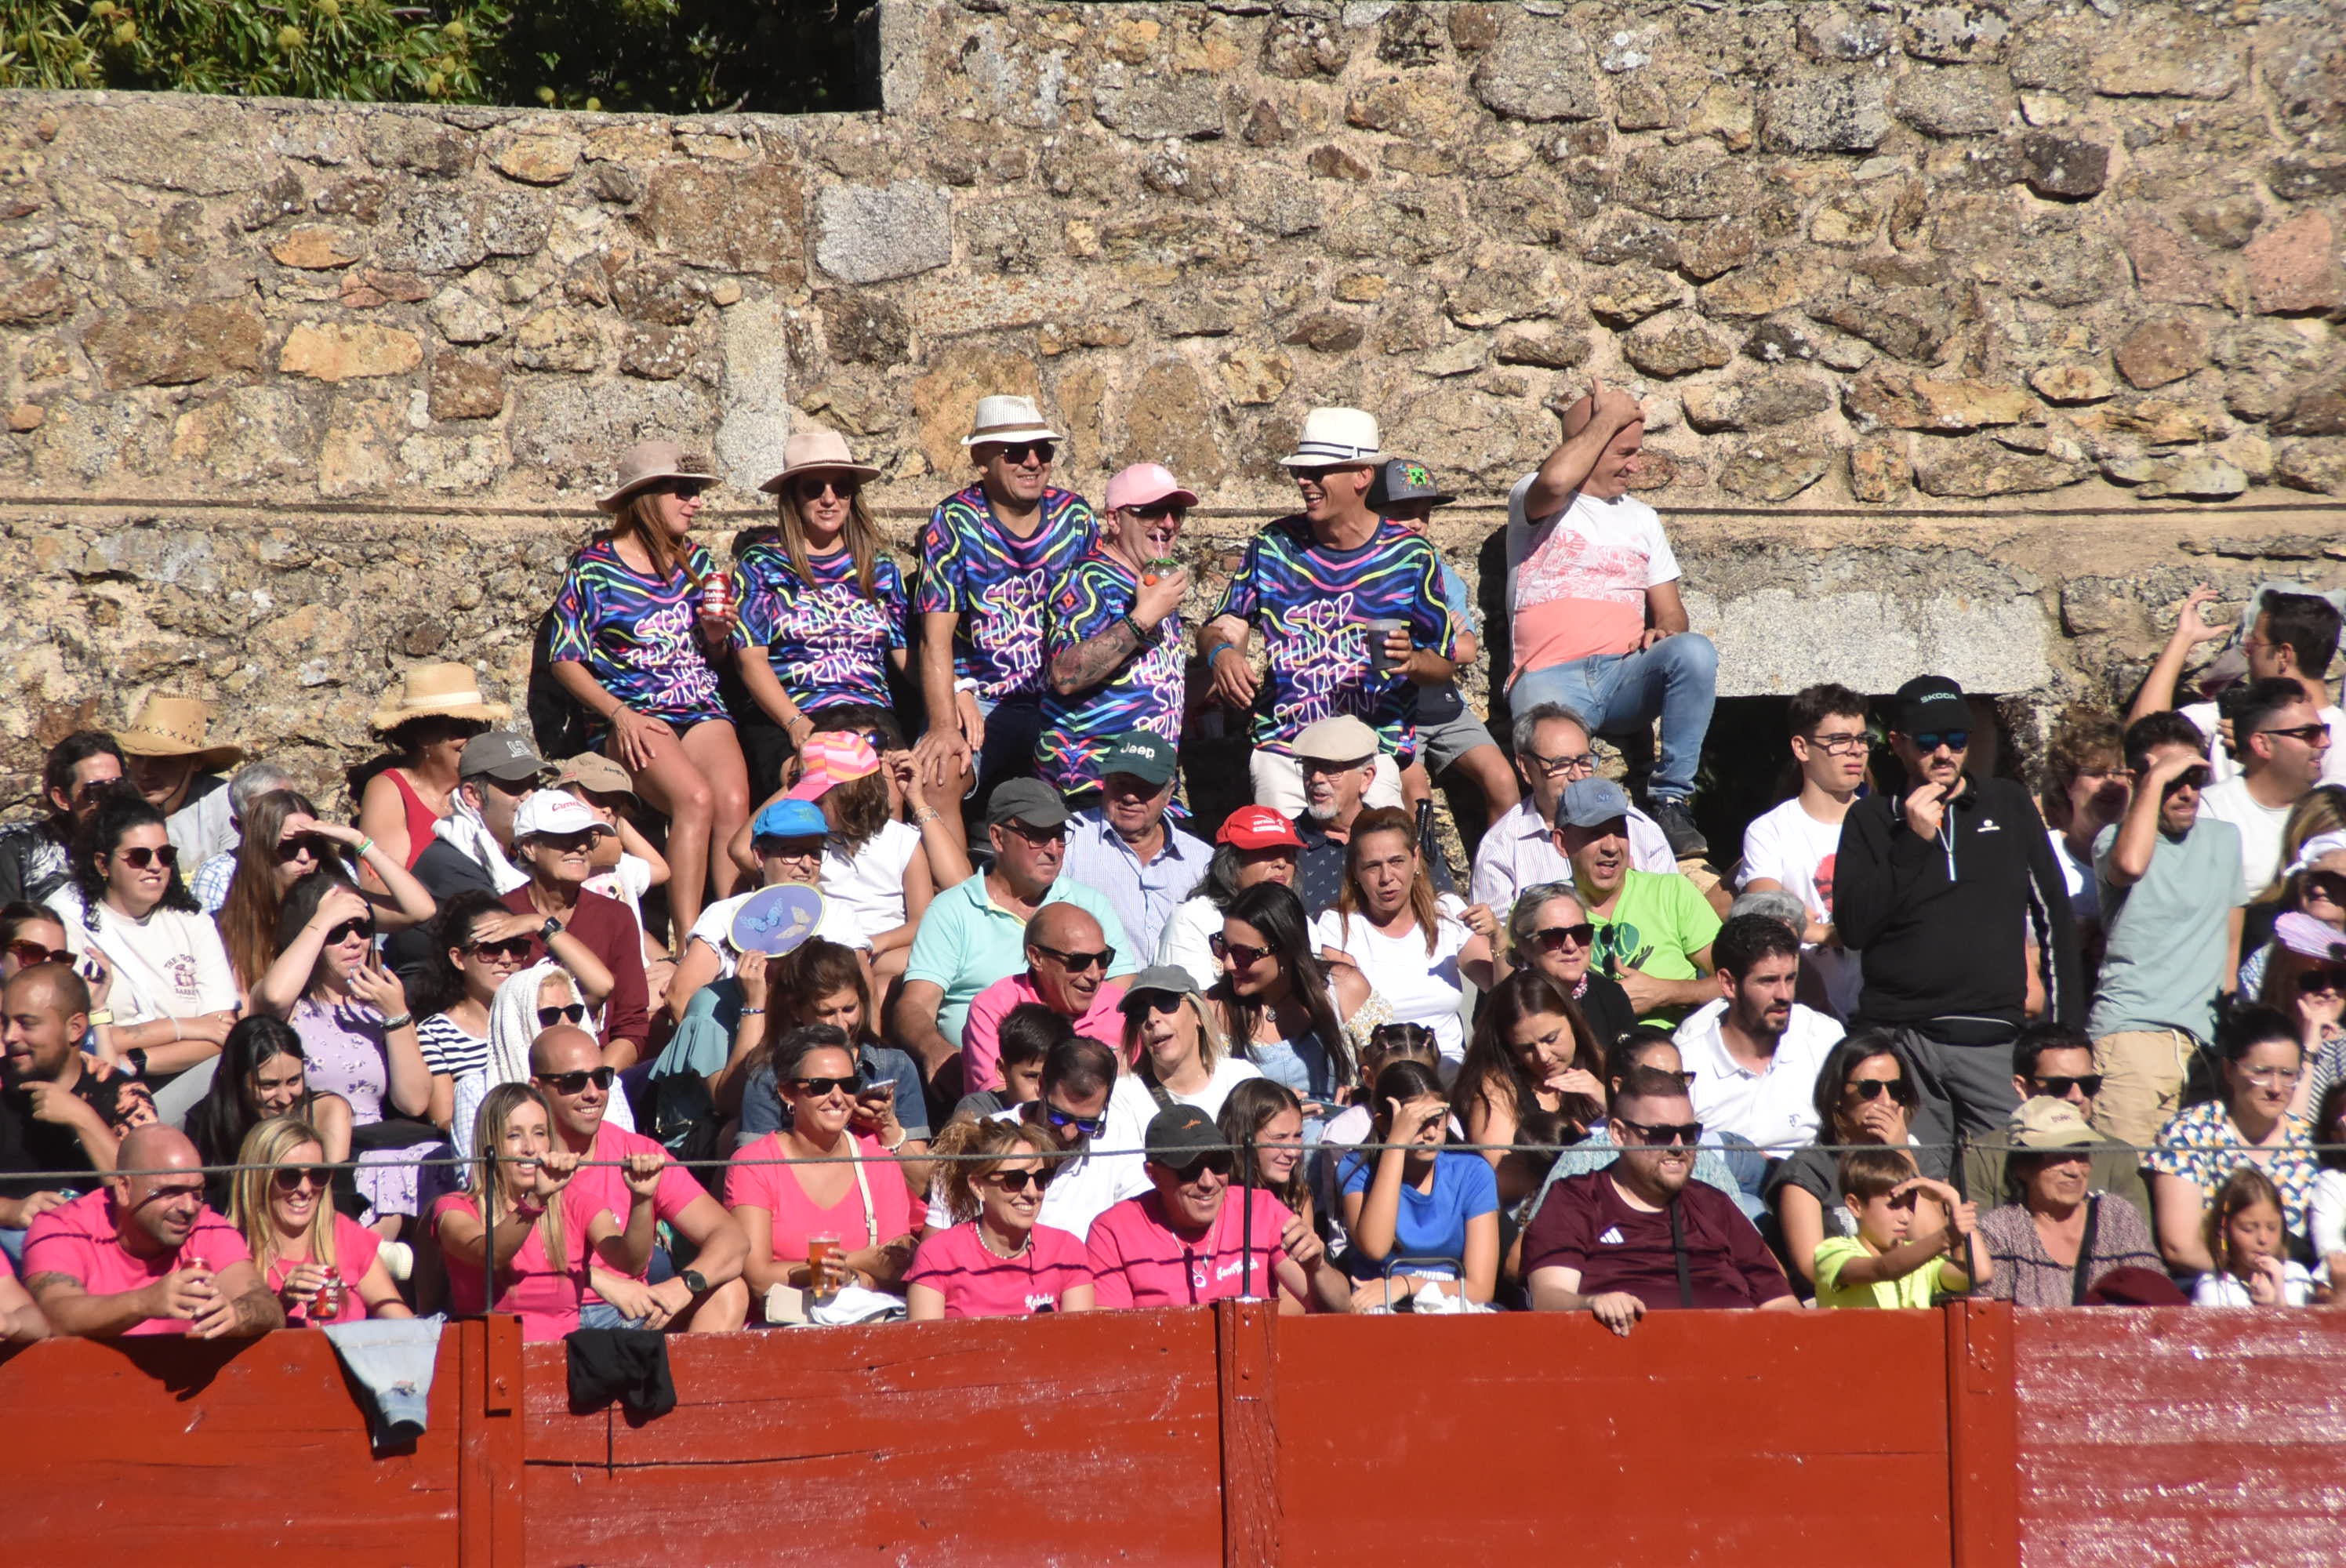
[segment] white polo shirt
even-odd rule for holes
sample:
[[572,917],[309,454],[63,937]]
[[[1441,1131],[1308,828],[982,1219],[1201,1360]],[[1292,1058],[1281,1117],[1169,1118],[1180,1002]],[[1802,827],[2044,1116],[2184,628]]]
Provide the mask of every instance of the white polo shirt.
[[1697,1010],[1683,1022],[1674,1035],[1686,1069],[1697,1074],[1688,1093],[1697,1116],[1705,1125],[1705,1135],[1722,1131],[1743,1136],[1772,1155],[1782,1156],[1814,1140],[1819,1124],[1813,1103],[1816,1080],[1827,1055],[1848,1031],[1829,1015],[1796,1003],[1769,1069],[1755,1074],[1730,1057],[1720,1033],[1729,1002],[1722,996]]

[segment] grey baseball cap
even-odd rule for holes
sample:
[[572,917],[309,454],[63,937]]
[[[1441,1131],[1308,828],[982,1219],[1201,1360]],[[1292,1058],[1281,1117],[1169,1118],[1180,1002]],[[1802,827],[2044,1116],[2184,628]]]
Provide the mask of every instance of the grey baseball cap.
[[1627,818],[1631,809],[1629,799],[1617,783],[1599,777],[1573,780],[1563,790],[1555,817],[1557,827],[1594,828],[1614,820]]
[[525,738],[514,730],[492,729],[471,738],[459,756],[459,777],[467,779],[486,776],[513,783],[537,779],[546,771],[547,765]]
[[1069,813],[1062,795],[1036,778],[1010,779],[997,785],[987,800],[986,820],[989,825],[1000,825],[1015,820],[1038,829],[1059,827],[1068,820]]

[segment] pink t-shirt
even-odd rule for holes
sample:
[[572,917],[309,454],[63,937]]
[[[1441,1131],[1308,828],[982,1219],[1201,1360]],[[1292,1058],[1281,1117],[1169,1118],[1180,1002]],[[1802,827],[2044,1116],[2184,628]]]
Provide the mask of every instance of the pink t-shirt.
[[1269,1298],[1278,1293],[1272,1270],[1284,1255],[1280,1237],[1292,1213],[1276,1198],[1259,1190],[1254,1194],[1249,1266],[1240,1247],[1241,1194],[1234,1187],[1212,1225],[1201,1238],[1184,1238],[1168,1225],[1160,1196],[1153,1191],[1115,1205],[1093,1223],[1088,1238],[1088,1256],[1096,1284],[1096,1306],[1104,1308],[1195,1305],[1240,1295],[1250,1272],[1254,1294]]
[[[970,1090],[1003,1090],[1005,1086],[999,1066],[998,1033],[1003,1018],[1015,1006],[1042,1001],[1027,972],[1023,971],[989,985],[972,1001],[961,1035],[964,1087]],[[1119,1005],[1127,988],[1125,980],[1103,982],[1087,1013],[1073,1021],[1076,1034],[1096,1038],[1120,1049],[1124,1023]]]
[[[136,1256],[123,1246],[110,1193],[100,1189],[36,1216],[28,1231],[24,1256],[24,1276],[28,1279],[44,1273],[58,1273],[73,1278],[91,1296],[110,1296],[142,1289],[178,1268],[199,1262],[216,1273],[235,1263],[252,1260],[243,1237],[227,1219],[207,1207],[200,1209],[189,1238],[174,1252],[149,1257]],[[156,1317],[124,1330],[126,1335],[185,1334],[186,1320]]]
[[837,1236],[843,1251],[853,1252],[906,1235],[913,1229],[911,1196],[900,1167],[872,1136],[855,1136],[855,1150],[867,1162],[860,1166],[872,1198],[872,1218],[868,1224],[859,1185],[851,1178],[838,1202],[821,1208],[808,1198],[791,1165],[750,1163],[784,1156],[780,1134],[769,1134],[736,1152],[727,1176],[727,1204],[731,1209],[749,1205],[767,1209],[771,1217],[771,1257],[786,1262],[805,1258],[808,1236],[820,1232]]
[[1021,1257],[1005,1259],[992,1253],[979,1235],[974,1219],[933,1234],[920,1246],[905,1282],[927,1285],[944,1294],[945,1318],[1016,1317],[1059,1309],[1062,1296],[1068,1288],[1093,1283],[1085,1242],[1066,1231],[1038,1225],[1031,1232],[1031,1243]]
[[[335,1258],[334,1272],[343,1282],[342,1302],[339,1313],[330,1318],[311,1318],[306,1307],[289,1311],[289,1327],[300,1327],[332,1322],[355,1322],[369,1316],[357,1287],[375,1263],[382,1239],[378,1234],[339,1212],[334,1218],[333,1239]],[[299,1261],[280,1257],[270,1264],[265,1281],[273,1295],[281,1289]]]
[[[577,1327],[586,1268],[586,1226],[573,1223],[570,1210],[564,1208],[565,1264],[557,1268],[549,1262],[542,1229],[536,1226],[502,1271],[507,1282],[491,1309],[520,1317],[525,1341],[557,1340]],[[449,1311],[461,1315],[480,1312],[484,1307],[483,1270],[458,1258],[443,1248],[449,1287]],[[460,1212],[479,1218],[479,1209],[468,1193],[444,1195],[432,1206],[430,1217],[436,1231],[447,1214]]]
[[[625,1225],[633,1202],[621,1168],[614,1165],[589,1165],[578,1170],[564,1191],[566,1224],[576,1227],[582,1236],[597,1213],[607,1211],[617,1224]],[[704,1187],[682,1166],[670,1161],[664,1170],[652,1204],[658,1219],[670,1223],[696,1200],[706,1195]],[[617,1161],[632,1153],[651,1152],[668,1156],[664,1147],[654,1139],[605,1123],[598,1127],[594,1147],[583,1157],[589,1161]],[[585,1288],[584,1300],[592,1304],[603,1299],[588,1286]],[[640,1270],[633,1277],[640,1280],[648,1277]]]
[[1597,655],[1622,655],[1634,650],[1646,626],[1647,590],[1681,575],[1655,510],[1629,495],[1605,502],[1576,492],[1560,514],[1539,519],[1526,517],[1527,493],[1536,475],[1526,475],[1510,494],[1506,549],[1515,673],[1550,667]]

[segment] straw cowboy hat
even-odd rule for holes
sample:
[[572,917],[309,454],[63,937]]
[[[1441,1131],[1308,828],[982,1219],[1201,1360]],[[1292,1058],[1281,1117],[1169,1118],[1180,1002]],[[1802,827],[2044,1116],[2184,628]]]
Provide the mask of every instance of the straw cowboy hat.
[[1044,423],[1034,399],[1023,396],[996,394],[981,397],[977,402],[971,433],[961,443],[965,448],[984,444],[1064,439]]
[[459,663],[435,663],[418,667],[407,672],[400,687],[386,695],[370,720],[371,729],[386,732],[405,722],[421,718],[438,717],[483,720],[494,724],[506,720],[512,712],[508,704],[484,700],[471,667]]
[[717,479],[709,461],[699,453],[688,453],[676,443],[664,440],[648,440],[629,448],[618,462],[615,489],[597,500],[598,509],[615,514],[633,494],[659,480],[677,478],[690,479],[713,484]]
[[243,759],[243,748],[233,745],[208,745],[206,736],[212,711],[209,704],[202,700],[150,692],[140,703],[128,726],[114,732],[116,742],[126,755],[143,757],[189,757],[199,771],[225,768]]
[[855,462],[845,438],[834,432],[820,429],[810,429],[790,434],[784,446],[784,468],[758,486],[762,493],[779,494],[789,481],[801,473],[818,473],[844,474],[867,482],[879,476],[878,467]]

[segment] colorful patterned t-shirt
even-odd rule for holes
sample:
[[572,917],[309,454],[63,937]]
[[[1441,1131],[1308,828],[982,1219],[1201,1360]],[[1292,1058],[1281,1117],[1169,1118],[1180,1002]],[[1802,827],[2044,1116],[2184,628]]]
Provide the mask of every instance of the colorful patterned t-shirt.
[[[1042,699],[1044,728],[1036,758],[1038,776],[1064,793],[1099,784],[1098,758],[1124,734],[1144,728],[1178,745],[1185,699],[1183,622],[1178,609],[1158,622],[1158,642],[1154,648],[1144,648],[1100,685],[1063,697],[1045,682]],[[1051,595],[1046,612],[1045,664],[1116,625],[1132,608],[1141,585],[1124,563],[1096,546],[1069,571]]]
[[1288,756],[1299,733],[1315,721],[1341,714],[1355,714],[1377,730],[1383,749],[1405,767],[1416,751],[1409,681],[1402,674],[1372,675],[1368,620],[1405,619],[1414,646],[1454,657],[1455,633],[1441,592],[1438,555],[1425,539],[1390,521],[1381,520],[1375,533],[1361,546],[1341,549],[1318,544],[1305,517],[1293,515],[1270,524],[1251,543],[1215,615],[1246,620],[1258,628],[1269,657],[1269,674],[1257,694],[1252,724],[1253,743],[1267,751]]
[[872,562],[872,597],[866,598],[858,585],[853,553],[844,548],[808,558],[811,584],[801,578],[780,538],[767,533],[740,552],[735,569],[741,624],[735,636],[736,647],[766,648],[772,671],[793,704],[806,712],[847,703],[891,706],[886,673],[890,651],[906,647],[907,597],[896,562],[882,555]]
[[665,583],[638,572],[618,556],[608,536],[599,536],[576,555],[554,602],[548,661],[583,663],[603,687],[636,711],[673,723],[726,718],[716,674],[703,651],[699,628],[703,581],[716,570],[707,548],[696,544]]
[[1045,598],[1069,565],[1090,551],[1096,536],[1096,522],[1089,504],[1076,494],[1054,488],[1043,492],[1040,525],[1030,538],[1016,538],[1000,525],[981,486],[972,485],[938,504],[923,535],[921,570],[913,608],[918,614],[954,612],[961,616],[954,636],[955,676],[975,681],[977,697],[990,703],[1042,690]]

